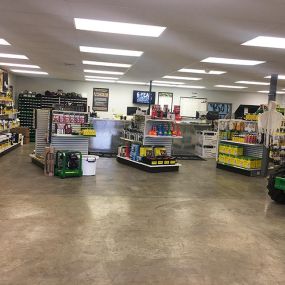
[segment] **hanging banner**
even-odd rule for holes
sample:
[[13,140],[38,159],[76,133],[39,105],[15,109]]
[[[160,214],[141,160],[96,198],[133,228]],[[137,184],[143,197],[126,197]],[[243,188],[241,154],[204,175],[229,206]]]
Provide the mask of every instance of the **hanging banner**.
[[93,111],[102,111],[106,112],[108,111],[109,99],[109,89],[107,88],[93,88]]

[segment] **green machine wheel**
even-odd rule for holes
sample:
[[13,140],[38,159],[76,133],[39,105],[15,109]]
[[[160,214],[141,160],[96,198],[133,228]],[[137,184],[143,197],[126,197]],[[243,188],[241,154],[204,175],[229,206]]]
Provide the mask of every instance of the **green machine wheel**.
[[277,168],[276,172],[270,175],[268,181],[267,189],[269,190],[268,193],[272,200],[280,204],[285,204],[285,168],[283,167],[282,167],[278,169]]

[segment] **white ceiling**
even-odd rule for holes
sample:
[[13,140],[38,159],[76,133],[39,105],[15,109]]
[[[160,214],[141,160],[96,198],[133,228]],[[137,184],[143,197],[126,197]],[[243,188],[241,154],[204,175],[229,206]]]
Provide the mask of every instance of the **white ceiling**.
[[[49,77],[76,80],[84,80],[83,68],[95,69],[95,66],[82,66],[82,60],[91,60],[129,63],[134,64],[121,79],[127,81],[141,81],[158,80],[167,75],[203,77],[202,81],[185,81],[186,84],[206,86],[209,90],[223,90],[212,86],[218,84],[233,85],[235,81],[244,80],[269,81],[263,77],[272,73],[285,74],[285,50],[241,46],[240,44],[259,35],[285,37],[284,27],[285,23],[285,0],[123,0],[0,0],[1,13],[0,22],[0,37],[10,42],[12,46],[0,46],[0,52],[15,53],[23,54],[29,57],[30,61],[1,59],[0,61],[36,64],[49,73]],[[153,38],[103,33],[75,30],[74,23],[74,17],[166,26],[166,31],[158,38]],[[141,58],[80,53],[79,45],[124,49],[138,50],[145,51]],[[225,57],[258,60],[265,60],[267,63],[255,67],[220,65],[203,63],[199,62],[208,56]],[[228,72],[221,76],[179,73],[176,71],[184,67],[223,70]],[[249,89],[239,90],[239,92],[266,90],[269,86],[260,86],[248,85]],[[97,67],[97,69],[124,71],[122,68],[106,67]],[[279,89],[285,88],[285,80],[279,82]],[[74,64],[69,67],[65,64]]]

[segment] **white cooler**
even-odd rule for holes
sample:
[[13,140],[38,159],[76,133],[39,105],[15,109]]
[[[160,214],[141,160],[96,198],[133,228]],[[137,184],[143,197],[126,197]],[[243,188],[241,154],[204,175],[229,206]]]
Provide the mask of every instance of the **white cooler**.
[[99,158],[98,156],[92,155],[83,155],[82,158],[82,164],[83,176],[92,176],[96,175],[96,163]]

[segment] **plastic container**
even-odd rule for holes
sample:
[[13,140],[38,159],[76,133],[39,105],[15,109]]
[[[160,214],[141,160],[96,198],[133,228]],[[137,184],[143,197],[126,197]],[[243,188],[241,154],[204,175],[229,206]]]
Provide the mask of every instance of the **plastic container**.
[[96,174],[96,164],[99,157],[94,155],[83,155],[82,158],[82,164],[83,176],[95,176]]

